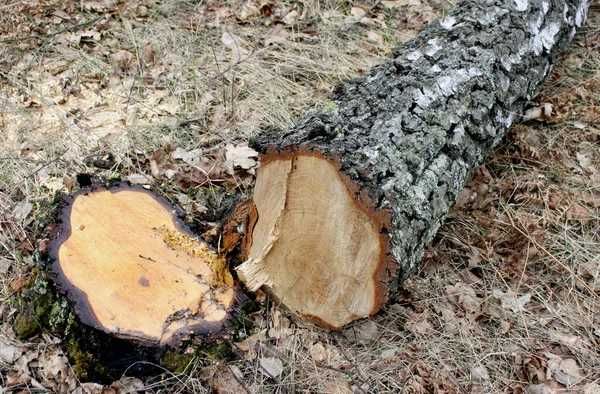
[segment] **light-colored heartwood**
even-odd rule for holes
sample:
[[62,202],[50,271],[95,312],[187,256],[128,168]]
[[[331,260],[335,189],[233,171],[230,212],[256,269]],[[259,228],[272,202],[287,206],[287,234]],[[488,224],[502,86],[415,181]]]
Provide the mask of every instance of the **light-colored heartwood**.
[[140,189],[124,188],[113,190],[102,189],[76,196],[71,206],[67,219],[67,233],[57,249],[55,267],[62,285],[77,304],[80,315],[84,321],[110,333],[152,342],[166,343],[190,332],[202,332],[216,330],[226,317],[234,298],[233,278],[227,269],[224,259],[215,253],[204,243],[194,238],[176,223],[174,212],[150,193]]
[[382,260],[382,240],[368,214],[360,209],[332,162],[312,155],[299,155],[292,157],[285,157],[266,162],[258,171],[253,199],[258,213],[258,220],[254,226],[248,258],[237,270],[240,277],[251,291],[263,286],[296,314],[312,319],[327,327],[338,328],[355,319],[368,316],[378,309],[379,303],[376,276]]

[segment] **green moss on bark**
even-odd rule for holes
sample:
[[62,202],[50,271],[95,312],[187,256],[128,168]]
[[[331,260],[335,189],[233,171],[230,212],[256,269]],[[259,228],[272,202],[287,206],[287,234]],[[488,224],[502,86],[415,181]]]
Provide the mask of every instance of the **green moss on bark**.
[[189,367],[196,356],[196,353],[186,354],[178,351],[172,350],[168,350],[161,356],[160,361],[161,365],[170,371],[174,373],[182,373]]
[[99,377],[110,376],[110,372],[101,364],[98,361],[92,353],[82,348],[81,341],[73,337],[71,337],[66,341],[65,348],[75,374],[82,380],[87,380],[94,376]]
[[22,340],[26,340],[36,335],[41,331],[41,327],[31,312],[31,310],[26,310],[17,314],[13,322],[13,329],[17,337]]
[[226,341],[222,341],[208,344],[200,348],[200,353],[210,360],[213,361],[230,361],[236,358],[235,354],[230,343]]
[[160,364],[169,370],[174,373],[182,373],[186,371],[196,358],[211,362],[218,361],[229,361],[237,358],[230,343],[226,341],[219,341],[217,342],[209,343],[195,346],[192,352],[184,353],[176,349],[168,349],[160,356]]

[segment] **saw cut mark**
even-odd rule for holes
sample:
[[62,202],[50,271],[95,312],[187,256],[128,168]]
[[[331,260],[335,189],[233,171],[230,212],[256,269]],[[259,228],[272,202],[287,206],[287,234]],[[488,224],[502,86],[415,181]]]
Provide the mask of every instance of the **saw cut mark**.
[[355,319],[368,316],[378,309],[381,301],[377,298],[376,278],[382,259],[382,241],[376,226],[366,212],[360,209],[332,162],[318,156],[298,154],[294,156],[268,161],[259,169],[254,194],[254,201],[259,216],[252,235],[252,243],[247,261],[238,268],[239,276],[252,291],[263,286],[296,314],[310,318],[327,327],[338,328]]
[[62,239],[58,240],[53,252],[55,258],[54,269],[58,275],[59,284],[76,304],[78,313],[83,322],[115,335],[153,343],[169,343],[175,341],[177,336],[198,332],[205,333],[219,329],[234,301],[234,282],[223,258],[210,249],[208,245],[192,236],[177,221],[173,211],[164,203],[147,191],[131,188],[120,188],[113,190],[101,189],[76,196],[69,207]]

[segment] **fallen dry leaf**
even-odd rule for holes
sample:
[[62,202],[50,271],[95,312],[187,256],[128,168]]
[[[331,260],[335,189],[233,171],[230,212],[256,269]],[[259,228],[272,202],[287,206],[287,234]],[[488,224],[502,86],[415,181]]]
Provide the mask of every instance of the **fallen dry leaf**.
[[179,111],[180,106],[179,103],[179,99],[175,96],[169,96],[163,97],[160,101],[160,105],[156,106],[156,110],[162,113],[172,115],[176,115]]
[[428,312],[417,313],[411,312],[405,324],[406,329],[416,335],[431,335],[434,331],[433,327],[428,319]]
[[[35,364],[40,356],[40,349],[33,349],[28,351],[23,352],[19,358],[11,365],[12,369],[15,374],[13,377],[16,381],[27,383],[33,383],[35,379],[32,379],[32,372],[30,366],[31,365]],[[36,382],[37,386],[40,384]]]
[[383,350],[380,355],[381,358],[385,360],[394,358],[399,352],[401,350],[398,348],[389,348],[384,350]]
[[285,44],[288,40],[289,34],[282,25],[276,25],[269,33],[265,38],[264,45],[267,46],[274,44]]
[[67,191],[70,192],[73,190],[76,184],[76,179],[73,177],[66,175],[63,178],[63,184]]
[[442,320],[444,324],[444,331],[452,333],[457,333],[465,328],[464,319],[459,319],[453,309],[451,305],[446,303],[440,304],[434,306],[435,311],[439,314],[441,314]]
[[100,109],[96,109],[85,115],[87,120],[86,125],[90,128],[90,132],[99,137],[104,137],[113,134],[120,134],[125,131],[124,124],[124,119],[122,114],[116,111]]
[[596,383],[592,382],[587,384],[583,387],[583,391],[582,394],[596,394],[600,393],[600,385]]
[[339,378],[334,380],[330,381],[325,384],[325,390],[324,390],[326,394],[351,394],[355,393],[350,385],[346,379]]
[[384,41],[383,37],[379,34],[373,31],[369,31],[367,34],[367,40],[371,42],[378,45],[383,45]]
[[284,19],[283,17],[283,22],[287,25],[292,25],[296,24],[299,15],[298,11],[294,10],[285,15]]
[[253,175],[254,170],[257,165],[258,152],[250,148],[246,145],[240,145],[234,146],[230,144],[225,147],[225,170],[231,175],[233,175],[235,168],[240,168],[247,171]]
[[600,256],[596,259],[580,263],[578,267],[578,271],[583,278],[587,278],[591,279],[592,283],[594,284],[594,288],[600,285]]
[[148,15],[148,9],[146,6],[142,5],[138,5],[138,6],[136,9],[136,13],[138,17],[142,18],[146,18]]
[[247,1],[241,8],[238,17],[240,20],[245,21],[253,17],[260,15],[260,11],[259,7],[252,2],[251,1]]
[[559,343],[569,348],[581,351],[586,351],[589,346],[590,346],[588,342],[581,337],[576,335],[572,335],[565,333],[560,332],[556,330],[552,330],[549,334],[550,339],[555,342]]
[[89,383],[83,383],[79,385],[76,389],[71,392],[71,394],[111,394],[113,393],[109,390],[105,390],[104,386],[100,384],[88,382]]
[[33,207],[32,203],[28,201],[24,200],[17,204],[13,210],[12,214],[14,219],[19,223],[23,223],[25,221],[32,211]]
[[490,378],[488,371],[486,367],[482,365],[479,365],[472,367],[470,371],[471,375],[471,378],[476,382],[482,384],[487,382],[491,379]]
[[0,334],[0,362],[6,364],[11,365],[25,352],[25,348],[21,346],[14,344],[7,338]]
[[247,390],[239,383],[238,379],[243,378],[243,376],[237,367],[219,364],[219,365],[208,367],[202,374],[207,376],[205,378],[215,394],[235,394],[247,392]]
[[39,374],[45,385],[53,388],[55,392],[69,392],[75,389],[77,385],[77,380],[71,368],[65,355],[61,351],[51,350],[44,353],[37,359],[37,366]]
[[576,157],[581,168],[593,172],[592,169],[593,169],[592,164],[592,158],[589,152],[585,152],[581,151],[576,153]]
[[197,166],[200,160],[201,149],[196,149],[188,151],[182,148],[178,147],[171,154],[172,158],[177,160],[181,160],[190,165],[193,166]]
[[29,284],[31,280],[31,276],[28,274],[22,274],[18,276],[17,276],[10,281],[8,287],[9,285],[10,290],[15,293],[20,291]]
[[577,203],[575,203],[570,206],[566,212],[567,218],[574,221],[580,221],[584,223],[588,223],[592,218],[592,213],[585,207]]
[[493,296],[501,301],[502,308],[510,310],[516,313],[526,311],[525,306],[531,299],[531,294],[528,293],[521,296],[519,296],[510,289],[505,293],[498,289],[494,289],[492,292]]
[[232,51],[232,62],[239,62],[242,58],[247,52],[242,46],[242,40],[237,36],[227,31],[223,31],[221,38],[221,41],[225,47]]
[[273,378],[277,378],[282,374],[283,370],[283,364],[281,360],[277,358],[273,357],[264,357],[259,360],[259,364],[263,372],[264,372],[269,376]]
[[1,256],[0,257],[0,275],[5,275],[9,270],[11,266],[12,265],[10,260],[8,258]]
[[327,356],[327,351],[325,347],[321,342],[316,342],[318,343],[311,344],[309,347],[309,352],[313,360],[317,362],[322,362],[326,360],[328,355]]
[[351,15],[357,19],[358,20],[359,20],[366,16],[366,12],[363,8],[359,7],[352,7],[351,10]]
[[459,282],[454,285],[446,287],[446,293],[451,301],[456,305],[462,308],[470,319],[473,319],[478,316],[481,310],[481,299],[476,294],[472,286],[462,282]]
[[360,22],[364,24],[368,24],[372,22],[371,21],[366,15],[368,14],[364,8],[354,6],[356,7],[352,7],[350,12],[350,16],[346,17],[345,22],[345,23],[350,24],[352,24]]
[[147,43],[143,48],[143,59],[145,64],[150,65],[154,64],[156,61],[156,51],[152,43]]
[[257,332],[249,336],[240,342],[237,343],[237,347],[243,352],[245,353],[245,359],[250,360],[257,358],[257,351],[260,343],[266,340],[266,335],[267,329],[262,330]]
[[360,324],[348,328],[344,330],[344,336],[349,340],[358,342],[362,344],[367,344],[371,343],[376,340],[379,336],[379,327],[374,321],[370,320],[366,320]]
[[156,160],[152,159],[151,159],[149,163],[150,167],[151,175],[155,178],[159,178],[161,174],[161,169],[159,165]]
[[133,67],[135,63],[135,56],[130,52],[126,50],[119,50],[119,51],[111,55],[111,60],[115,71],[124,73],[130,71]]
[[113,10],[116,6],[116,0],[87,0],[89,1],[82,2],[81,6],[86,10],[90,11],[101,12],[103,13],[109,11]]
[[119,394],[134,394],[138,393],[143,392],[145,386],[142,380],[138,378],[132,377],[122,377],[117,381],[113,383],[110,387],[116,389]]
[[564,388],[557,383],[553,381],[550,381],[539,384],[528,385],[524,393],[529,394],[556,394],[565,393]]
[[546,357],[548,357],[548,367],[547,376],[548,378],[553,377],[558,382],[568,387],[578,384],[583,378],[580,368],[575,360],[571,358],[561,358],[560,356],[549,353],[545,353]]
[[401,7],[404,3],[403,1],[395,0],[397,1],[390,0],[386,1],[386,0],[382,1],[381,2],[385,8],[392,9]]
[[337,347],[321,342],[317,342],[308,346],[308,350],[311,357],[315,362],[330,366],[334,368],[337,368],[345,362],[344,358]]
[[151,184],[153,180],[149,177],[143,174],[132,174],[128,176],[127,177],[127,181],[134,185],[142,185]]

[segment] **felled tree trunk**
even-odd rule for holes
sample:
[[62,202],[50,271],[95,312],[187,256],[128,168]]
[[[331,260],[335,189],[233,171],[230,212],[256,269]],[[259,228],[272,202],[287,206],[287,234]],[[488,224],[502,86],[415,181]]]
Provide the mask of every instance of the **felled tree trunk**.
[[373,69],[368,75],[345,84],[334,93],[335,110],[309,113],[291,129],[281,135],[265,134],[257,136],[255,146],[262,154],[253,200],[257,210],[257,219],[249,232],[249,252],[246,261],[238,269],[239,276],[252,291],[263,286],[294,312],[329,327],[338,328],[351,321],[377,312],[403,279],[419,265],[425,246],[431,241],[473,170],[500,141],[510,126],[519,119],[527,102],[535,96],[560,51],[565,47],[585,21],[589,0],[465,0],[444,18],[431,24],[414,39],[396,50],[389,61]]

